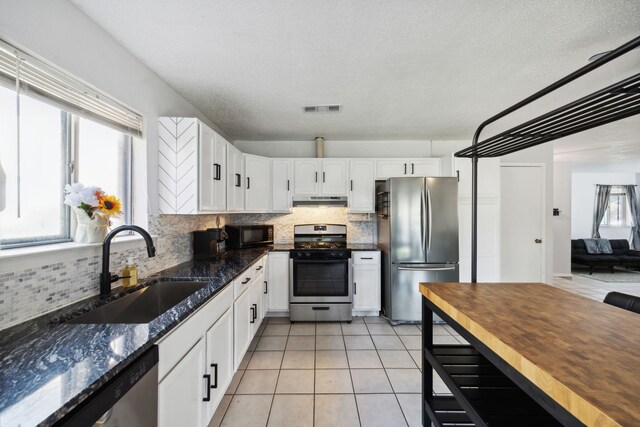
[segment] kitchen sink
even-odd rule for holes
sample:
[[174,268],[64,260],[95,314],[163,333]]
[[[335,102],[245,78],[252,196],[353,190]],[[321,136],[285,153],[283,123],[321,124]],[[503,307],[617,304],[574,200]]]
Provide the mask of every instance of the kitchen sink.
[[70,319],[65,323],[82,324],[115,324],[119,323],[142,324],[150,322],[194,293],[207,286],[209,282],[199,281],[160,281],[116,300],[94,309],[77,317]]

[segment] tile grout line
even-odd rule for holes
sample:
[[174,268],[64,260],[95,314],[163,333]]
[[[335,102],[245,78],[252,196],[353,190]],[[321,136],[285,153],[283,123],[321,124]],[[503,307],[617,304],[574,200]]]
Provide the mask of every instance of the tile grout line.
[[[272,411],[278,384],[280,379],[280,376],[282,371],[282,367],[290,334],[291,324],[289,322],[289,330],[286,336],[285,344],[283,352],[282,359],[280,363],[280,369],[278,370],[278,374],[274,388],[272,396],[268,414],[266,422],[265,427],[268,426],[270,417]],[[265,326],[266,331],[266,325],[270,324],[270,319]],[[262,335],[261,338],[262,340]]]
[[[360,426],[362,427],[362,421],[360,415],[360,413],[356,396],[356,392],[352,377],[350,364],[348,355],[347,350],[345,337],[344,332],[342,328],[342,324],[340,325],[342,340],[345,347],[345,356],[347,360],[347,365],[351,382],[353,392],[353,396],[356,408],[356,413],[358,417],[358,421]],[[368,332],[368,328],[364,327],[366,328]],[[364,322],[364,317],[363,320]]]

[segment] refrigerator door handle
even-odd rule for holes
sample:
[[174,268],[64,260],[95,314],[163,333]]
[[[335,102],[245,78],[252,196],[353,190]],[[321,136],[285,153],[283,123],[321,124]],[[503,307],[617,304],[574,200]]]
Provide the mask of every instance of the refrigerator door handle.
[[430,229],[427,230],[427,224],[428,218],[424,216],[429,214],[427,205],[428,189],[426,185],[426,180],[423,180],[423,186],[421,193],[421,239],[422,249],[424,253],[424,260],[427,261],[428,259],[427,238],[426,233],[429,232],[429,241],[430,239]]
[[458,267],[455,265],[453,266],[445,266],[423,267],[404,267],[400,266],[397,268],[398,270],[409,271],[437,271],[454,270]]
[[432,233],[432,211],[431,194],[428,188],[429,187],[426,188],[427,194],[427,202],[428,208],[427,212],[428,216],[428,241],[427,252],[429,252],[431,247]]

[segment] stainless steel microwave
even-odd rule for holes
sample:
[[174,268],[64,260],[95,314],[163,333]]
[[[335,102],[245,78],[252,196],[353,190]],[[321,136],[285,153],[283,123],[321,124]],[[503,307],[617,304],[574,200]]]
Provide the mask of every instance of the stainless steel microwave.
[[258,246],[273,245],[273,225],[226,225],[225,229],[228,235],[228,239],[226,241],[226,247],[228,248],[237,249]]

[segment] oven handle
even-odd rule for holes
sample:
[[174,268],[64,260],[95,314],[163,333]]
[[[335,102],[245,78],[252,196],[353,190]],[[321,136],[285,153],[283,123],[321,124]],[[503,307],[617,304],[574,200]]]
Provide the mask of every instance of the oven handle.
[[326,311],[330,310],[330,307],[328,306],[314,306],[313,305],[312,310],[317,311]]
[[297,263],[320,263],[324,264],[337,263],[341,263],[345,262],[347,263],[351,260],[347,258],[348,259],[341,259],[325,260],[303,259],[292,259],[292,262]]

